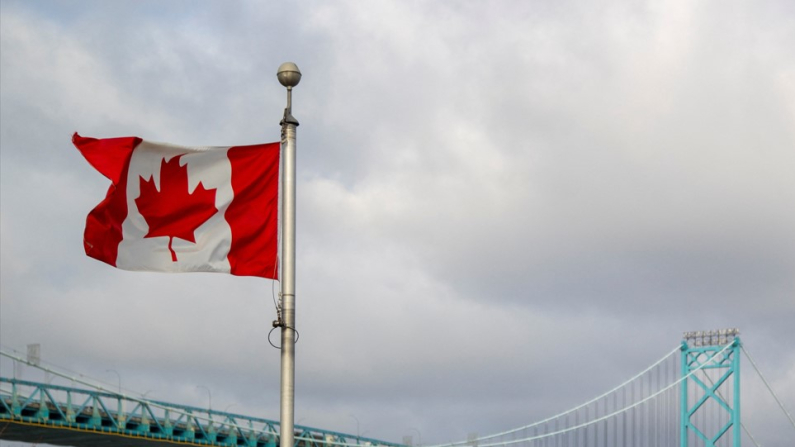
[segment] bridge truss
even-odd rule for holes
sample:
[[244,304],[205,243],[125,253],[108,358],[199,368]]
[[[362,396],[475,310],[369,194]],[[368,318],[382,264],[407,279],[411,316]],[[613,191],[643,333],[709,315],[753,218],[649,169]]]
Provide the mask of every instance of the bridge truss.
[[[271,420],[159,401],[140,399],[102,390],[74,388],[0,377],[0,439],[86,447],[118,446],[123,447],[188,445],[193,446],[216,446],[279,447],[279,422]],[[399,444],[332,431],[296,425],[294,437],[296,447],[322,447],[327,445],[373,447],[399,447]]]

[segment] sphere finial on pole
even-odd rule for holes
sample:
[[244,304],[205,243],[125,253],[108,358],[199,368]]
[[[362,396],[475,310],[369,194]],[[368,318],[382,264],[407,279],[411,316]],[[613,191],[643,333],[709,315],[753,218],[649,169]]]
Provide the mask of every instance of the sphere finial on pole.
[[279,66],[277,73],[277,78],[281,84],[289,89],[299,84],[301,77],[301,73],[299,69],[295,63],[291,62],[285,62]]
[[281,124],[293,124],[297,126],[299,123],[292,115],[292,90],[294,86],[298,85],[301,79],[301,73],[296,64],[291,62],[285,62],[279,66],[277,73],[277,77],[280,83],[287,88],[287,106],[285,110],[284,117]]

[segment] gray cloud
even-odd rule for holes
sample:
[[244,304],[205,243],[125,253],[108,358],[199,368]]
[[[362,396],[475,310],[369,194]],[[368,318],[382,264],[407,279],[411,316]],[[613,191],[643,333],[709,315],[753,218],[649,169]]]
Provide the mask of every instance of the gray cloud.
[[[787,403],[795,401],[795,279],[795,113],[794,12],[787,2],[656,3],[510,2],[479,4],[403,2],[309,2],[289,6],[253,2],[201,3],[187,10],[181,2],[4,2],[0,11],[0,128],[1,344],[18,349],[39,341],[49,362],[114,383],[108,369],[119,370],[124,386],[176,402],[204,405],[210,387],[215,407],[271,418],[278,417],[278,353],[266,343],[273,312],[270,282],[217,275],[162,275],[118,271],[82,256],[81,237],[86,213],[101,199],[108,185],[68,143],[72,132],[99,137],[130,135],[188,145],[244,144],[276,140],[285,94],[273,77],[278,63],[294,59],[305,75],[293,98],[299,122],[298,359],[297,421],[353,433],[357,417],[369,436],[397,441],[417,428],[427,444],[503,430],[583,402],[634,374],[676,346],[682,330],[741,327],[746,343]],[[784,446],[787,426],[754,416],[775,409],[753,381],[748,383],[746,425]],[[584,381],[581,365],[593,365]]]

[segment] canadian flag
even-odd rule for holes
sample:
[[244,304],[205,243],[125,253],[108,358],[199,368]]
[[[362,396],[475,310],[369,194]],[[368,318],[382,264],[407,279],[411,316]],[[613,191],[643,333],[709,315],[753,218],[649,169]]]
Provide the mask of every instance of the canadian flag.
[[104,200],[89,213],[84,234],[84,247],[87,255],[121,269],[139,271],[184,272],[224,272],[236,275],[277,279],[278,216],[280,157],[280,143],[227,147],[184,147],[146,141],[136,137],[101,139],[82,137],[75,132],[72,142],[92,166],[112,182]]

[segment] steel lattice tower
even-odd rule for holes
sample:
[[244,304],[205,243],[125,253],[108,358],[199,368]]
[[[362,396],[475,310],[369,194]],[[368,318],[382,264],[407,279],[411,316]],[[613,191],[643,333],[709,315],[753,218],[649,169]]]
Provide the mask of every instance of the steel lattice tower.
[[[723,329],[721,330],[685,332],[681,348],[681,372],[683,379],[681,386],[680,447],[688,447],[690,438],[694,438],[696,445],[708,447],[726,446],[741,447],[740,400],[740,346],[739,331],[735,329]],[[732,436],[731,443],[724,442],[718,443],[725,436]],[[713,412],[712,418],[708,413]]]

